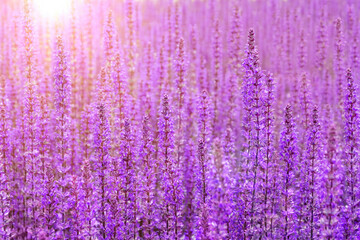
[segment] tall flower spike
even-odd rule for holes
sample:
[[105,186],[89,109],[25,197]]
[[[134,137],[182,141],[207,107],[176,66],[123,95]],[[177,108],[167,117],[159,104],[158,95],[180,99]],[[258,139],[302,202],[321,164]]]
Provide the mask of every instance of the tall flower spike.
[[28,83],[29,82],[33,81],[35,76],[34,77],[35,72],[34,65],[35,61],[34,56],[34,39],[33,26],[31,12],[30,6],[28,0],[25,0],[24,5],[24,27],[23,31],[24,37],[24,48],[25,62],[24,81],[25,79]]
[[300,70],[304,70],[306,64],[306,60],[305,43],[305,33],[303,29],[302,28],[300,35],[300,40],[298,56],[299,60],[298,63]]
[[[23,80],[20,76],[20,67],[18,63],[19,63],[20,54],[19,47],[20,43],[19,34],[19,16],[15,16],[12,25],[12,34],[11,34],[13,38],[11,46],[12,50],[11,59],[9,59],[10,71],[12,76],[8,76],[7,81],[9,86],[7,92],[8,90],[9,96],[10,105],[14,110],[19,103],[19,97],[21,90],[16,87],[22,85],[19,83]],[[15,122],[17,117],[17,111],[12,111],[9,113],[13,122]]]
[[144,239],[151,239],[155,238],[155,234],[153,230],[157,224],[157,220],[156,209],[157,204],[153,201],[155,193],[156,182],[155,181],[155,165],[153,141],[152,135],[150,127],[150,118],[146,115],[145,115],[142,122],[142,134],[140,147],[139,154],[139,159],[142,163],[142,171],[143,175],[141,180],[142,184],[141,190],[142,194],[141,197],[143,202],[141,211],[144,223],[142,228],[143,234]]
[[[93,124],[92,113],[91,109],[88,105],[81,114],[80,129],[79,140],[80,138],[79,154],[82,160],[82,161],[86,161],[90,162],[90,161],[92,154],[92,148],[93,144],[92,140],[93,133],[92,135]],[[81,166],[83,166],[83,163],[81,163]]]
[[86,46],[85,43],[84,34],[80,34],[79,46],[79,54],[76,56],[77,60],[77,68],[79,80],[78,81],[78,92],[79,98],[78,96],[77,104],[79,104],[79,109],[78,107],[79,114],[81,119],[81,113],[80,115],[79,113],[83,111],[85,107],[88,98],[89,92],[89,82],[85,80],[87,80],[87,76],[89,71],[89,67],[87,64]]
[[275,208],[270,204],[272,203],[271,199],[276,195],[276,189],[273,188],[276,178],[274,175],[274,167],[275,163],[274,158],[274,127],[274,90],[275,86],[273,77],[268,72],[265,76],[265,80],[264,107],[264,115],[265,141],[264,143],[265,147],[264,154],[265,176],[263,180],[264,182],[264,203],[265,211],[264,222],[264,226],[265,236],[271,235],[274,231],[272,222],[273,223],[274,219],[272,219],[273,214],[272,210]]
[[130,124],[130,120],[126,119],[124,123],[124,129],[122,134],[121,153],[121,167],[122,181],[121,185],[123,193],[121,208],[122,208],[121,224],[123,229],[122,230],[122,239],[129,239],[136,238],[138,224],[137,223],[136,208],[137,210],[136,188],[137,184],[135,163],[134,140],[134,136],[132,127]]
[[356,69],[359,69],[359,32],[358,28],[354,27],[355,26],[356,16],[354,16],[353,10],[354,6],[350,6],[349,5],[347,14],[348,32],[348,39],[350,39],[349,53],[351,60],[351,69],[353,69],[354,73],[353,73],[356,78],[358,70]]
[[227,158],[233,172],[237,172],[238,170],[236,165],[235,156],[235,147],[236,131],[236,127],[235,127],[237,119],[238,114],[237,110],[240,108],[237,108],[237,90],[236,85],[237,85],[235,76],[228,76],[227,84],[226,88],[227,94],[226,105],[227,103],[226,110],[226,115],[225,119],[226,123],[225,122],[226,129],[223,135],[224,142],[224,151],[226,158]]
[[95,5],[93,0],[87,0],[85,3],[85,8],[86,8],[85,12],[86,16],[84,20],[85,28],[85,33],[86,39],[85,39],[87,51],[86,53],[87,57],[88,72],[87,76],[88,84],[88,92],[89,90],[87,101],[86,103],[89,104],[92,99],[91,91],[93,90],[94,86],[93,80],[95,77],[95,69],[96,71],[95,62],[95,46],[94,37],[95,33],[94,30],[95,28],[93,19],[94,15],[93,13],[94,11],[94,5]]
[[[226,82],[226,88],[225,95],[227,98],[227,103],[228,107],[226,115],[227,120],[226,125],[226,130],[227,134],[225,144],[234,145],[235,135],[235,125],[237,113],[238,107],[237,109],[238,87],[241,80],[242,71],[241,66],[241,39],[242,41],[241,35],[242,31],[241,29],[242,23],[240,17],[241,13],[239,7],[235,6],[233,10],[231,26],[231,30],[229,40],[229,54],[230,62],[229,69],[232,73],[228,74],[228,79]],[[236,172],[235,166],[231,166]],[[225,149],[225,153],[227,152]],[[233,148],[234,146],[230,147]]]
[[175,44],[175,48],[179,45],[180,41],[180,36],[181,16],[181,5],[177,2],[176,2],[172,5],[174,5],[174,11],[173,28],[173,35]]
[[[251,148],[251,135],[253,128],[252,118],[253,92],[253,73],[258,74],[257,69],[258,65],[258,61],[257,52],[255,48],[254,39],[254,33],[252,29],[249,32],[247,49],[246,54],[246,58],[243,64],[246,70],[246,74],[242,86],[242,91],[243,97],[242,95],[243,107],[245,112],[243,122],[243,129],[245,153],[249,156]],[[257,79],[261,78],[257,75]],[[249,169],[246,169],[247,174]]]
[[214,88],[213,86],[214,95],[213,99],[214,103],[214,115],[213,122],[214,120],[213,127],[213,134],[216,136],[219,131],[218,123],[219,119],[219,115],[220,101],[217,101],[221,98],[220,94],[221,92],[222,76],[222,72],[221,45],[221,38],[220,25],[219,20],[216,20],[214,25],[213,36],[213,54],[212,71],[213,81]]
[[306,214],[309,219],[305,224],[305,228],[308,230],[304,237],[311,239],[317,239],[319,232],[318,233],[319,223],[319,218],[321,211],[320,207],[321,207],[320,197],[321,189],[321,183],[320,178],[322,175],[323,165],[322,167],[323,153],[321,139],[321,132],[319,116],[318,108],[315,106],[312,112],[312,116],[311,120],[307,134],[307,143],[305,157],[305,166],[306,172],[305,179],[308,183],[308,189],[306,189],[307,195],[305,199],[304,205],[306,206]]
[[[81,235],[82,236],[89,239],[95,235],[94,223],[95,221],[95,214],[93,210],[94,203],[96,199],[94,199],[93,195],[95,189],[93,185],[94,181],[94,177],[92,175],[92,169],[91,164],[89,158],[85,158],[82,162],[81,170],[80,191],[80,220],[82,224]],[[93,142],[89,145],[93,146]],[[92,168],[95,169],[95,167]]]
[[183,179],[185,191],[184,196],[184,202],[183,221],[184,239],[189,240],[193,238],[195,232],[196,210],[195,195],[196,197],[195,186],[195,180],[194,182],[195,174],[195,170],[193,166],[195,158],[194,155],[194,143],[190,142],[185,148],[184,167],[184,181]]
[[208,201],[211,203],[211,207],[209,223],[211,227],[210,230],[214,229],[214,233],[208,236],[219,239],[225,239],[230,237],[228,236],[229,230],[228,226],[229,220],[229,215],[232,210],[228,203],[230,202],[231,190],[230,190],[232,185],[231,183],[232,179],[230,170],[231,168],[230,162],[225,158],[223,150],[223,143],[221,138],[216,138],[213,144],[214,154],[213,159],[214,159],[209,167],[210,171],[209,172],[211,177],[209,180],[210,183],[209,188],[211,196],[211,201]]
[[211,143],[211,130],[212,124],[211,126],[212,115],[210,111],[209,101],[209,97],[206,91],[203,91],[199,99],[199,105],[198,110],[199,114],[198,121],[198,130],[199,134],[198,139],[198,175],[199,173],[198,180],[198,186],[201,198],[201,202],[205,205],[208,200],[209,194],[208,183],[209,185],[209,166],[210,162],[209,155]]
[[284,47],[284,56],[283,71],[288,74],[292,73],[291,72],[293,63],[292,62],[292,57],[291,44],[293,35],[291,31],[292,29],[291,19],[292,15],[292,11],[288,9],[287,9],[285,14],[284,27],[283,25]]
[[121,221],[122,217],[121,215],[123,210],[118,207],[121,206],[122,202],[122,186],[118,184],[121,183],[122,179],[122,172],[120,159],[117,157],[112,157],[111,161],[109,183],[111,186],[111,194],[109,202],[110,206],[109,219],[109,229],[112,233],[113,238],[121,238],[122,234],[122,223]]
[[207,75],[206,60],[204,56],[201,56],[199,61],[198,72],[198,76],[197,80],[198,84],[198,88],[200,91],[205,90],[209,91],[210,89],[208,83]]
[[294,209],[296,207],[294,201],[296,196],[294,195],[295,191],[296,171],[298,160],[297,135],[296,134],[295,125],[292,113],[292,109],[290,105],[287,105],[285,111],[285,117],[284,128],[281,135],[280,144],[280,159],[281,163],[284,167],[281,173],[281,205],[281,228],[280,232],[281,236],[285,239],[291,239],[295,237],[296,215]]
[[339,210],[340,196],[342,195],[341,188],[341,178],[340,174],[342,170],[340,162],[340,156],[339,151],[337,148],[337,136],[336,129],[333,124],[330,128],[328,135],[327,151],[326,152],[325,157],[327,161],[325,167],[323,181],[323,188],[326,190],[323,194],[323,208],[321,220],[321,225],[322,237],[326,239],[335,239],[340,236],[338,235],[339,231]]
[[124,64],[120,54],[115,54],[114,64],[112,77],[113,83],[114,95],[116,99],[115,100],[116,102],[114,103],[116,108],[118,109],[117,114],[121,125],[123,125],[124,120],[126,111],[126,103],[128,92],[128,86],[127,82],[126,75],[124,72]]
[[161,97],[163,93],[169,91],[169,83],[167,82],[166,75],[166,62],[165,55],[166,57],[165,41],[165,37],[163,36],[161,40],[160,46],[158,52],[159,50],[158,56],[158,60],[157,65],[158,63],[157,75],[159,80],[158,81],[158,87],[157,102],[157,106],[160,106],[161,102]]
[[95,157],[96,159],[95,164],[96,170],[95,191],[97,200],[96,213],[96,219],[99,223],[98,228],[98,237],[101,239],[108,239],[108,226],[107,215],[109,211],[109,198],[110,194],[109,177],[109,164],[111,160],[109,155],[110,147],[110,133],[106,106],[102,103],[100,103],[97,108],[97,113],[96,118],[94,139]]
[[324,68],[326,57],[326,33],[326,29],[324,15],[324,11],[322,11],[319,24],[317,31],[316,51],[315,60],[316,60],[315,65],[318,71],[320,71],[320,72],[324,70]]
[[241,14],[241,9],[237,6],[235,6],[233,11],[231,29],[229,42],[230,48],[230,54],[231,66],[232,70],[234,73],[237,80],[236,83],[241,80],[241,46],[242,40],[241,42],[242,30],[242,23],[240,18]]
[[112,11],[109,11],[108,15],[107,16],[106,23],[104,29],[104,45],[106,60],[108,61],[112,61],[112,58],[114,53],[115,35],[115,29],[113,15]]
[[201,94],[199,98],[198,113],[199,114],[198,121],[198,130],[199,134],[198,138],[197,157],[197,185],[198,193],[199,197],[198,202],[200,210],[199,215],[199,222],[197,228],[197,238],[202,239],[209,239],[211,236],[211,228],[210,224],[211,218],[210,214],[211,212],[211,204],[212,196],[210,188],[211,160],[210,148],[211,146],[212,115],[210,109],[210,102],[209,97],[205,89]]
[[170,162],[173,161],[174,138],[173,121],[169,104],[169,97],[165,93],[162,99],[162,104],[160,112],[159,125],[159,159],[160,157],[159,170],[162,172],[161,177],[162,184],[163,200],[166,205],[162,210],[162,219],[164,222],[162,227],[166,237],[170,231],[169,223],[170,225],[169,214],[170,216],[169,209],[169,204],[167,199],[165,195],[165,191],[166,191],[168,187],[167,174],[170,170]]
[[177,54],[175,63],[176,73],[176,104],[177,108],[176,121],[176,133],[175,138],[176,144],[176,159],[178,168],[182,162],[183,149],[184,141],[184,136],[183,131],[185,119],[185,97],[186,89],[185,89],[187,81],[186,78],[185,52],[185,46],[184,39],[180,37],[179,43],[177,47]]
[[352,69],[359,69],[360,65],[359,46],[360,42],[359,37],[359,30],[355,30],[351,46],[351,53],[350,51],[351,59],[351,65]]
[[134,4],[135,4],[133,0],[127,0],[125,4],[126,4],[126,9],[127,31],[127,38],[128,42],[127,43],[128,47],[127,54],[127,63],[129,82],[129,90],[131,95],[133,95],[134,88],[135,84],[135,78],[134,80],[135,72],[135,29]]
[[102,67],[100,71],[100,73],[98,77],[97,83],[96,100],[97,102],[105,104],[107,107],[110,103],[110,96],[111,96],[110,92],[110,88],[109,81],[110,83],[109,73],[110,69],[110,64],[107,64],[106,67]]
[[[37,85],[35,81],[36,75],[36,62],[34,48],[34,36],[32,18],[29,4],[26,0],[25,4],[24,29],[24,48],[25,62],[24,81],[25,89],[23,98],[24,112],[24,124],[25,128],[23,133],[25,137],[25,147],[26,151],[23,156],[26,162],[25,171],[25,177],[27,181],[24,186],[25,189],[24,194],[24,202],[26,202],[29,208],[27,214],[27,218],[32,222],[25,225],[25,231],[34,231],[37,224],[36,208],[38,199],[39,199],[35,189],[38,184],[36,181],[38,156],[38,145],[39,131],[38,127],[39,113],[39,106],[37,92]],[[33,230],[26,230],[29,226]]]
[[343,181],[344,185],[343,198],[344,206],[342,206],[342,224],[343,228],[342,230],[344,238],[348,238],[351,236],[355,236],[359,230],[357,226],[359,219],[360,203],[358,199],[360,194],[359,179],[359,153],[358,155],[359,140],[358,136],[359,130],[359,117],[356,87],[353,79],[351,70],[349,68],[346,75],[347,85],[344,103],[345,120],[344,139],[345,144],[344,149],[345,158],[344,161],[344,168],[345,172]]
[[342,30],[342,22],[340,18],[337,18],[335,22],[336,33],[335,44],[335,48],[334,70],[336,74],[336,82],[337,88],[338,100],[340,107],[343,107],[344,100],[343,99],[344,95],[343,90],[344,86],[343,86],[345,70],[344,72],[344,42]]
[[57,176],[52,165],[50,164],[45,164],[45,168],[44,170],[46,174],[44,176],[44,185],[42,192],[41,191],[42,197],[41,199],[42,203],[41,211],[42,209],[42,224],[44,232],[50,237],[54,237],[57,230],[58,224],[57,225],[58,219],[58,207],[61,206],[59,202],[59,198],[56,196],[59,194],[58,187],[56,183]]
[[37,202],[39,200],[39,196],[36,192],[36,187],[39,183],[37,177],[38,173],[38,169],[37,164],[39,160],[39,107],[38,96],[36,92],[36,87],[35,82],[32,80],[26,84],[26,88],[24,101],[25,109],[24,115],[26,143],[26,149],[27,151],[24,157],[26,158],[27,166],[26,170],[29,190],[28,188],[29,194],[28,198],[29,210],[30,216],[27,216],[33,221],[34,225],[33,227],[37,228],[36,224],[37,220],[36,214]]
[[173,20],[172,22],[173,13],[172,8],[173,4],[169,3],[168,8],[167,6],[166,20],[167,36],[166,40],[167,44],[166,52],[167,62],[167,77],[166,82],[167,90],[171,91],[173,86],[172,82],[173,74],[173,44],[174,46],[173,39]]
[[351,69],[353,69],[354,73],[353,73],[356,78],[357,74],[357,70],[359,66],[359,38],[359,32],[358,28],[354,27],[355,25],[355,18],[353,10],[354,6],[352,5],[353,6],[348,6],[347,16],[348,34],[348,39],[350,39],[349,43],[349,53],[351,60]]
[[[125,66],[120,54],[116,53],[114,58],[112,72],[112,82],[108,85],[112,86],[112,94],[113,98],[111,102],[112,103],[112,107],[114,122],[112,131],[112,135],[113,141],[112,140],[113,147],[112,151],[114,152],[115,156],[119,157],[121,154],[121,150],[120,148],[122,136],[121,132],[123,129],[126,116],[128,113],[128,106],[127,106],[129,98],[128,91],[128,84],[126,75],[124,72],[124,68]],[[118,161],[115,158],[114,161]]]
[[190,39],[189,43],[190,47],[189,46],[190,54],[190,59],[192,59],[192,60],[189,64],[189,83],[189,91],[192,92],[195,90],[197,77],[196,76],[197,66],[199,59],[198,48],[199,50],[198,37],[198,32],[196,26],[194,26],[191,28],[190,35]]
[[55,164],[50,161],[50,157],[52,153],[50,145],[51,138],[51,134],[50,132],[51,126],[48,120],[50,117],[50,112],[46,102],[46,96],[41,96],[40,99],[39,129],[39,169],[38,173],[39,185],[41,189],[39,193],[41,196],[41,206],[40,208],[42,213],[39,219],[40,224],[45,227],[43,229],[45,234],[52,236],[52,232],[54,228],[54,224],[56,219],[56,212],[55,212],[57,204],[55,203],[54,192],[54,176],[52,170]]
[[144,72],[144,79],[140,84],[140,90],[139,97],[140,111],[146,114],[150,117],[152,116],[152,111],[153,105],[151,93],[153,88],[152,87],[152,74],[153,76],[152,70],[153,60],[152,51],[152,47],[150,43],[147,43],[146,48],[145,46],[146,51],[145,58],[146,66]]
[[159,122],[159,146],[160,148],[159,153],[162,167],[161,170],[163,171],[162,176],[164,196],[164,206],[163,213],[164,223],[163,229],[164,233],[164,237],[174,239],[179,239],[181,233],[180,230],[180,214],[182,210],[181,202],[183,198],[182,186],[178,180],[180,177],[180,169],[174,155],[174,135],[172,113],[169,103],[169,97],[165,94],[163,98],[161,112],[161,116]]
[[303,113],[299,118],[301,119],[302,128],[305,132],[308,130],[310,123],[310,116],[311,100],[309,90],[309,85],[307,76],[304,72],[301,76],[301,80],[300,91],[299,96],[300,94],[300,101],[301,109]]
[[4,76],[0,76],[0,140],[1,144],[0,145],[1,163],[0,168],[1,170],[4,174],[6,177],[10,170],[9,167],[10,161],[9,163],[10,155],[9,157],[10,152],[9,131],[9,123],[10,125],[9,118],[9,111],[8,107],[9,101],[6,95],[5,86],[5,78]]
[[70,118],[70,101],[71,87],[69,75],[69,68],[67,56],[64,47],[62,37],[58,35],[56,43],[56,52],[54,68],[54,77],[53,75],[54,82],[55,94],[54,98],[55,106],[55,141],[57,145],[55,155],[60,164],[64,166],[68,165],[69,161],[68,144],[69,140]]
[[9,185],[8,182],[11,178],[10,159],[10,149],[9,122],[9,111],[8,106],[9,102],[6,96],[5,87],[5,80],[4,76],[0,76],[0,208],[2,209],[0,213],[0,236],[5,239],[9,237],[5,230],[9,227],[9,198],[9,193],[8,189]]
[[[70,53],[70,57],[69,57],[71,65],[70,66],[70,78],[72,79],[71,84],[71,88],[72,92],[71,97],[71,119],[77,119],[80,117],[78,113],[79,113],[79,108],[78,110],[79,104],[78,105],[80,93],[79,95],[80,88],[79,84],[80,74],[77,55],[79,55],[78,42],[78,35],[77,22],[76,9],[75,0],[72,0],[71,3],[70,29],[71,27],[70,34],[70,48],[69,46]],[[71,133],[72,139],[70,143],[71,153],[71,159],[75,159],[77,151],[75,141],[76,131],[75,127],[71,127]]]
[[54,138],[55,146],[54,153],[58,174],[57,187],[58,192],[57,194],[59,204],[58,213],[60,214],[59,225],[61,232],[65,235],[64,228],[66,227],[68,202],[68,179],[68,174],[70,170],[70,154],[69,150],[70,134],[70,126],[71,122],[70,115],[70,103],[71,87],[69,76],[69,69],[67,57],[64,49],[62,37],[58,35],[56,43],[53,78],[54,80],[54,87],[55,91],[54,102],[55,107],[54,112]]
[[255,49],[254,38],[254,33],[252,29],[249,32],[247,49],[246,52],[246,57],[243,63],[243,67],[245,68],[245,75],[243,81],[243,106],[245,110],[243,124],[244,129],[245,147],[243,165],[245,169],[245,175],[246,191],[250,192],[246,198],[245,204],[248,217],[245,225],[247,237],[252,237],[259,236],[259,227],[263,224],[260,215],[264,207],[260,198],[263,188],[261,179],[263,178],[264,144],[264,103],[263,98],[264,86],[264,75],[259,66],[257,50]]
[[259,60],[257,50],[255,44],[255,34],[253,29],[251,29],[249,30],[248,39],[248,44],[247,46],[246,55],[250,62],[253,64],[254,68],[260,67],[259,66]]
[[69,229],[69,235],[73,238],[80,238],[81,234],[81,232],[80,232],[83,227],[81,220],[81,216],[80,211],[81,211],[80,192],[80,179],[76,174],[72,174],[74,175],[71,175],[70,184],[70,188],[69,193],[70,191],[69,210],[70,208],[69,214],[71,215],[71,219],[69,219],[68,227]]

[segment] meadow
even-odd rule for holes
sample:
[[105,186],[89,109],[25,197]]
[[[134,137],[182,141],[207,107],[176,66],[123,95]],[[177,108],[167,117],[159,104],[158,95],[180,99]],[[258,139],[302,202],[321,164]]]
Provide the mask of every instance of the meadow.
[[182,240],[307,239],[360,239],[360,166],[359,145],[360,23],[360,1],[353,0],[62,0],[0,0],[0,239],[39,240],[61,239]]

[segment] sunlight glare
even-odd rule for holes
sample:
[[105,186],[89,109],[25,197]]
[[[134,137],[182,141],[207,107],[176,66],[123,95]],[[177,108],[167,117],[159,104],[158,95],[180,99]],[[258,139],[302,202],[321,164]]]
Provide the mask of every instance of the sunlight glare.
[[48,20],[56,20],[66,15],[70,14],[71,6],[71,0],[33,0],[34,4],[34,10],[38,12],[40,16],[47,19]]

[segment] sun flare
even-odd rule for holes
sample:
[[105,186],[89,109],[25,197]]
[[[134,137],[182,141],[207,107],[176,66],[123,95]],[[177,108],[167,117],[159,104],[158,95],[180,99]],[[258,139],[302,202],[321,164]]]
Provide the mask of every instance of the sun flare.
[[66,15],[70,13],[71,7],[71,0],[33,0],[34,6],[34,10],[37,11],[40,16],[47,19],[48,20],[55,20]]

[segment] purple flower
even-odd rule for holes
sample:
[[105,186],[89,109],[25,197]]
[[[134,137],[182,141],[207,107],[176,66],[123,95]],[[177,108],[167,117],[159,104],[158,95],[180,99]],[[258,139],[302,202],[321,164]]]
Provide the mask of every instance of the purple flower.
[[339,150],[337,149],[337,145],[338,141],[337,136],[336,129],[334,125],[332,125],[329,130],[328,137],[327,150],[325,155],[325,159],[327,160],[324,171],[323,183],[325,191],[322,196],[323,198],[323,207],[321,221],[322,232],[322,236],[327,239],[335,239],[340,237],[339,232],[339,214],[340,208],[341,184],[341,175],[342,167],[341,167]]
[[106,107],[103,103],[99,103],[97,107],[97,111],[95,123],[94,143],[95,153],[94,160],[96,172],[95,177],[95,187],[94,185],[95,193],[95,200],[97,204],[96,209],[96,213],[95,218],[97,221],[97,227],[98,231],[97,236],[101,239],[108,239],[109,229],[108,224],[109,201],[111,190],[109,183],[109,172],[110,168],[109,166],[111,161],[109,153],[110,151],[110,133]]
[[286,105],[285,114],[284,128],[281,135],[280,144],[280,164],[282,169],[281,176],[280,185],[281,197],[281,205],[280,235],[285,239],[296,239],[296,217],[295,203],[296,193],[295,189],[296,185],[296,172],[298,161],[299,161],[298,154],[297,137],[294,120],[292,113],[292,109],[290,105]]
[[347,83],[346,88],[346,92],[344,100],[345,123],[344,130],[344,158],[343,162],[344,166],[343,191],[342,221],[341,222],[343,237],[355,236],[359,230],[358,228],[359,216],[359,199],[360,189],[358,185],[359,177],[359,158],[357,149],[359,145],[358,134],[359,130],[358,129],[359,122],[356,89],[351,70],[348,68],[346,76]]
[[254,237],[259,235],[261,230],[259,229],[262,224],[263,218],[260,216],[263,211],[264,205],[262,204],[260,191],[261,193],[263,189],[263,182],[260,180],[263,178],[264,160],[264,149],[265,145],[264,138],[265,134],[264,97],[264,74],[260,68],[258,54],[254,42],[254,33],[252,29],[249,32],[247,49],[246,52],[246,57],[243,63],[245,69],[245,73],[243,81],[243,105],[245,113],[244,114],[243,126],[244,130],[244,144],[245,149],[243,157],[243,165],[245,172],[243,175],[245,187],[244,191],[246,200],[244,202],[247,216],[245,228],[245,233],[247,237]]
[[54,71],[53,75],[55,92],[54,93],[54,104],[55,108],[53,113],[54,121],[54,131],[53,140],[55,145],[53,154],[56,162],[57,173],[56,174],[55,179],[57,179],[56,184],[58,206],[57,211],[60,215],[59,219],[57,223],[57,228],[63,237],[64,235],[65,237],[67,225],[67,212],[69,207],[68,204],[69,195],[68,191],[70,164],[70,153],[69,149],[71,120],[70,117],[70,105],[71,87],[69,75],[69,68],[67,60],[67,56],[64,49],[62,37],[58,35],[56,42],[56,49],[54,65]]
[[183,192],[180,180],[180,174],[179,167],[174,156],[174,139],[173,120],[172,111],[169,105],[169,97],[165,94],[163,98],[160,118],[159,123],[159,146],[160,168],[162,172],[161,177],[163,193],[164,194],[163,199],[164,202],[162,211],[163,219],[163,234],[164,238],[179,239],[181,233],[180,228],[181,221],[180,216],[182,209],[181,202],[183,198]]
[[107,16],[106,23],[104,29],[104,48],[106,59],[109,61],[111,61],[114,53],[115,37],[116,39],[115,33],[115,29],[113,15],[112,11],[109,11],[108,15]]
[[143,224],[141,230],[145,239],[151,239],[155,238],[155,234],[154,230],[158,223],[158,211],[157,213],[158,204],[154,200],[156,192],[156,183],[155,166],[154,151],[152,132],[150,126],[150,120],[149,116],[145,115],[142,122],[142,133],[138,159],[141,163],[142,168],[141,169],[143,174],[140,186],[141,190],[141,196],[140,194],[142,205],[141,210],[141,215]]

